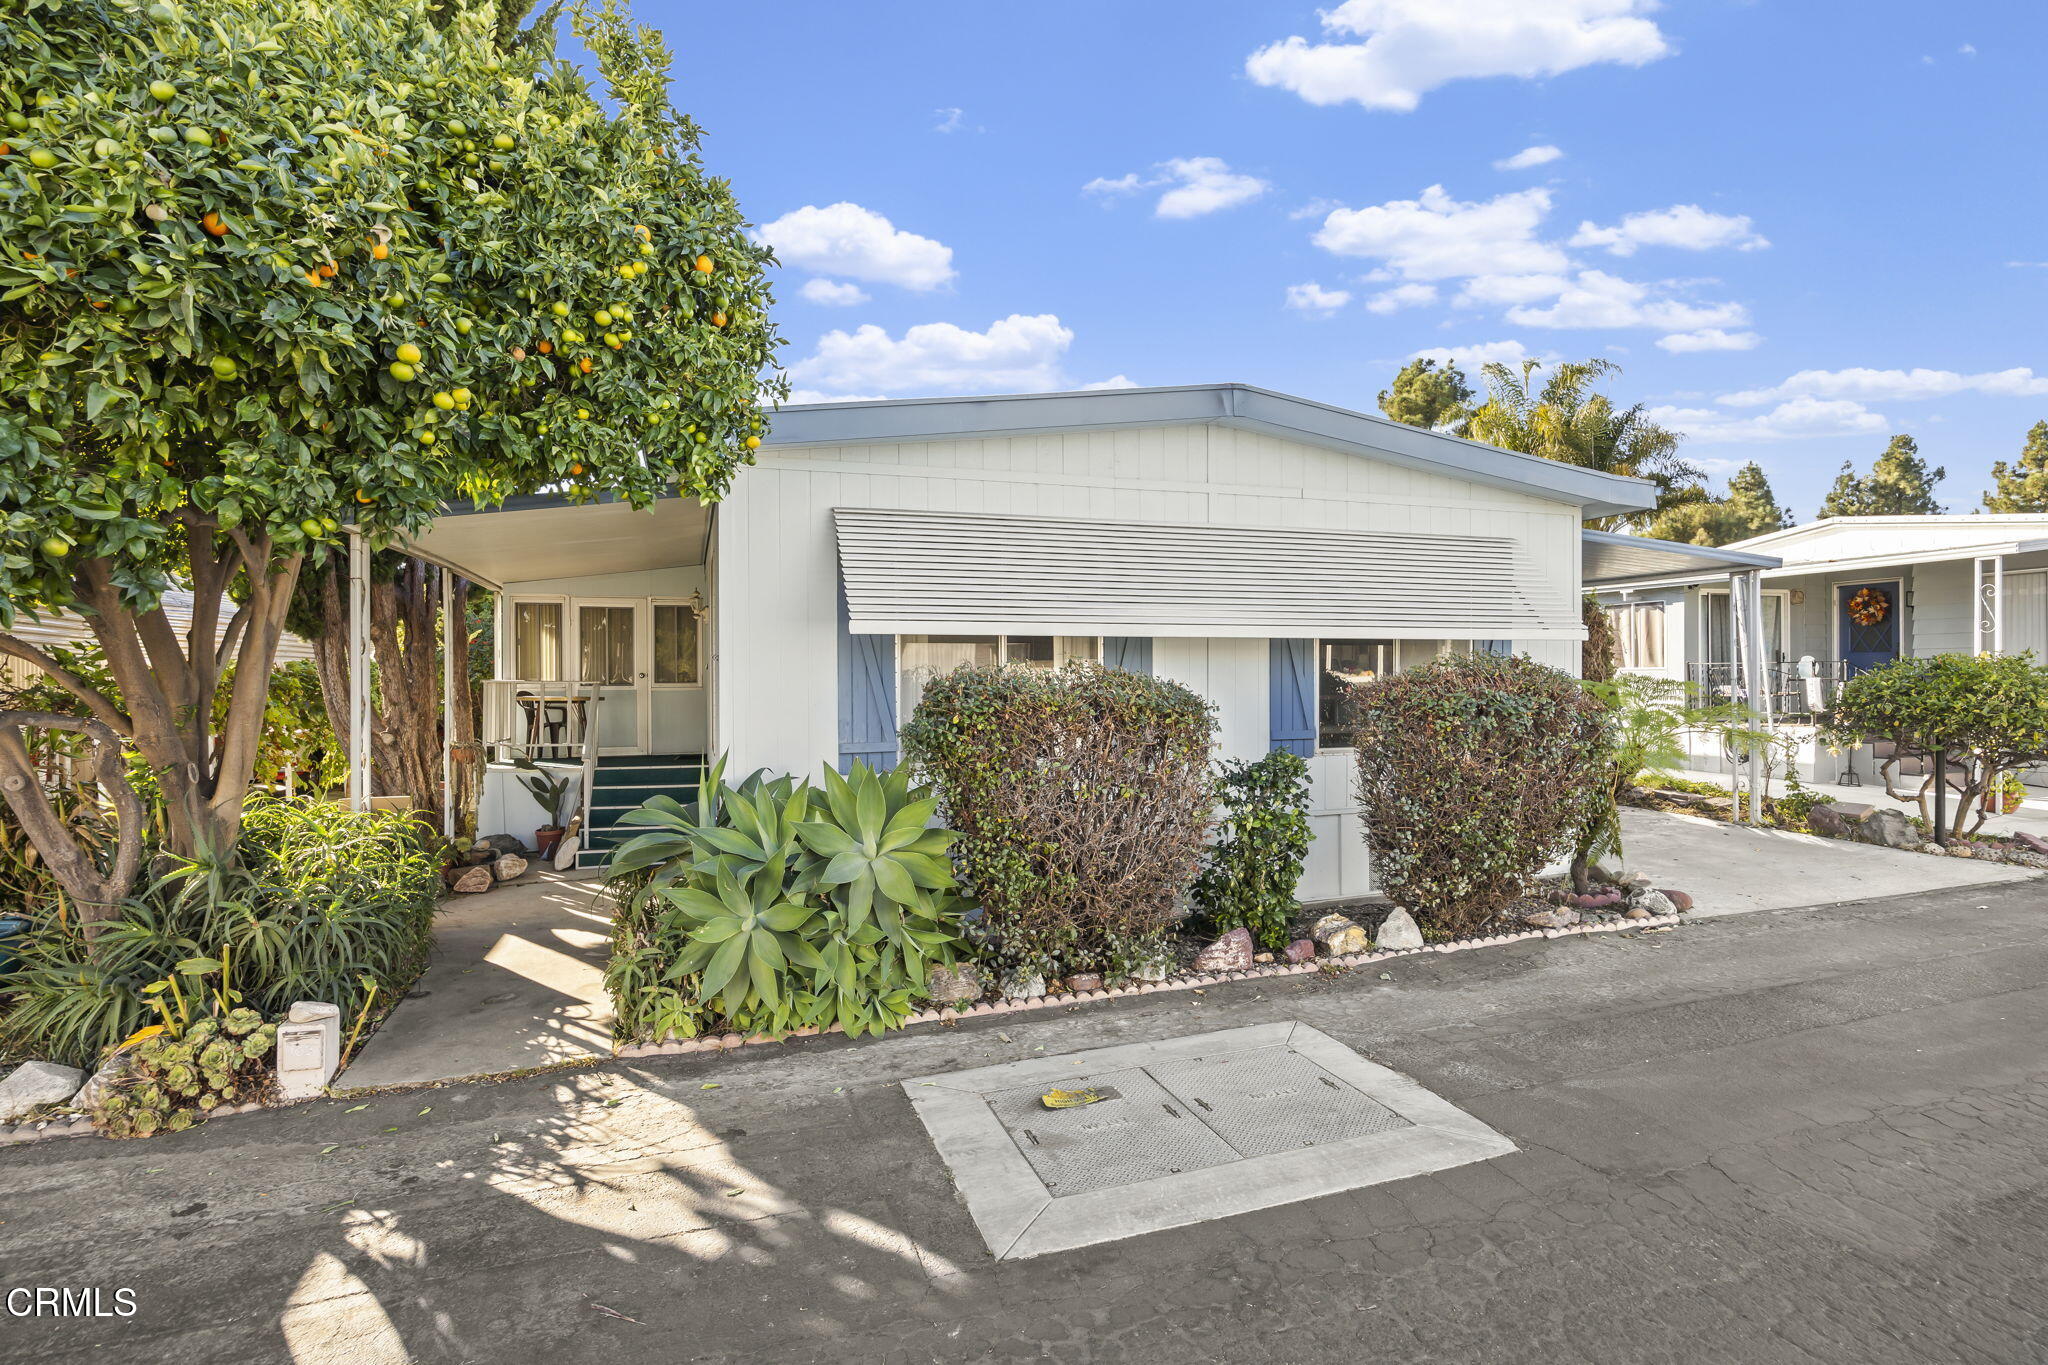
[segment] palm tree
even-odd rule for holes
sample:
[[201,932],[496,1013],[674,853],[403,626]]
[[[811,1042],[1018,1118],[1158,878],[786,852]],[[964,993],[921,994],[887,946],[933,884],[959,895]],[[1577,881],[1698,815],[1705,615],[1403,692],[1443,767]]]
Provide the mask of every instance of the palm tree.
[[[1705,476],[1676,453],[1682,437],[1648,420],[1643,403],[1619,410],[1607,395],[1590,391],[1597,381],[1620,371],[1618,366],[1604,358],[1558,364],[1543,380],[1540,390],[1532,389],[1540,362],[1523,360],[1518,371],[1498,362],[1485,365],[1483,372],[1489,398],[1471,413],[1467,432],[1472,439],[1597,471],[1648,479],[1657,487],[1659,506],[1683,499]],[[1634,519],[1626,517],[1607,517],[1588,523],[1607,529]]]

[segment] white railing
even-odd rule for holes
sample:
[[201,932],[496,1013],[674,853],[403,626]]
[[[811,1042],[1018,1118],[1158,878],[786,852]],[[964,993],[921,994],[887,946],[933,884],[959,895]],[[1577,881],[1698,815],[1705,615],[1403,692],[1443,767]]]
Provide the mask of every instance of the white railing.
[[510,762],[517,753],[537,761],[584,762],[595,757],[601,698],[595,685],[579,682],[491,679],[483,682],[483,732],[492,762]]
[[[1831,707],[1846,675],[1843,660],[1806,660],[1769,663],[1761,670],[1771,715],[1780,720],[1806,724]],[[1694,663],[1687,665],[1687,681],[1695,702],[1706,705],[1750,701],[1749,690],[1741,680],[1739,666],[1733,663]]]

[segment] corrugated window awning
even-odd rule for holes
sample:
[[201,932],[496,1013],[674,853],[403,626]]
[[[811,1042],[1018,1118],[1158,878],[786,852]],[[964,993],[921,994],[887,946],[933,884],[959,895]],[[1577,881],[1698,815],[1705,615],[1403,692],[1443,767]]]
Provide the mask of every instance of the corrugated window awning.
[[1576,639],[1584,634],[1569,585],[1553,583],[1524,562],[1516,540],[1492,536],[1183,525],[840,507],[834,515],[851,632],[858,634],[1037,634],[1271,638]]

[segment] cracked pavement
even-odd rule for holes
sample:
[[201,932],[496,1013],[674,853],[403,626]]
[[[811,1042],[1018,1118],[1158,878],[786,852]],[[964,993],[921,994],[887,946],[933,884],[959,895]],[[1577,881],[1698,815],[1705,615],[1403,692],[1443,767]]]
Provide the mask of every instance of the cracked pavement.
[[[0,1150],[0,1286],[132,1287],[134,1318],[0,1320],[0,1361],[86,1362],[112,1350],[215,1361],[572,1361],[589,1360],[1164,1361],[2005,1362],[2048,1359],[2048,1161],[2048,882],[2034,881],[1696,923],[1671,933],[1565,939],[1380,964],[1339,977],[1257,982],[990,1019],[855,1043],[832,1039],[302,1105],[146,1142],[68,1140]],[[1519,1143],[1519,1152],[1437,1174],[1036,1260],[992,1263],[897,1082],[929,1072],[1295,1018],[1418,1080]]]

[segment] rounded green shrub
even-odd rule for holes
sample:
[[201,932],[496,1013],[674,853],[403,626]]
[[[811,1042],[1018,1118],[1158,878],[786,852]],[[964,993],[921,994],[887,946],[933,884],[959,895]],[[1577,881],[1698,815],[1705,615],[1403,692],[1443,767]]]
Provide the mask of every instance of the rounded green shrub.
[[1455,655],[1353,687],[1359,795],[1378,888],[1430,927],[1449,936],[1470,935],[1512,902],[1544,864],[1569,853],[1599,790],[1608,745],[1606,711],[1572,676],[1522,657]]
[[1262,949],[1275,952],[1287,943],[1289,921],[1296,907],[1296,891],[1311,839],[1309,816],[1309,768],[1303,757],[1278,749],[1255,761],[1226,761],[1217,782],[1219,817],[1216,837],[1194,891],[1196,909],[1213,931],[1220,933],[1243,925]]

